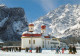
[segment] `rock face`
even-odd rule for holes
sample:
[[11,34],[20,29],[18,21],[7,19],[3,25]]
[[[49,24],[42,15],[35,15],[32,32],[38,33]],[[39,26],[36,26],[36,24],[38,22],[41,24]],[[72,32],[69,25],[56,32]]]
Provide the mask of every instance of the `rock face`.
[[23,8],[9,8],[4,5],[5,6],[1,5],[0,6],[0,39],[2,39],[4,41],[16,41],[22,39],[20,38],[21,36],[23,31],[29,30],[28,29],[28,23],[25,16],[25,12],[24,12]]
[[[41,32],[40,26],[44,23],[47,27],[46,30],[47,35],[48,34],[52,34],[52,35],[57,37],[60,38],[64,36],[64,37],[70,35],[74,35],[73,33],[77,33],[75,35],[77,34],[80,36],[79,34],[80,34],[80,32],[79,32],[78,31],[79,30],[80,31],[80,28],[80,27],[78,27],[78,30],[77,28],[77,27],[74,26],[77,26],[80,26],[80,9],[80,5],[74,5],[66,4],[68,5],[63,5],[58,8],[54,10],[49,12],[49,13],[44,16],[40,17],[39,19],[34,22],[35,26],[34,29],[35,27],[35,31],[40,32]],[[72,29],[73,27],[76,29]],[[39,31],[39,29],[40,29],[40,30]],[[77,32],[76,32],[76,31],[77,31]]]
[[64,35],[75,37],[80,37],[80,24],[77,24],[68,29],[64,32]]

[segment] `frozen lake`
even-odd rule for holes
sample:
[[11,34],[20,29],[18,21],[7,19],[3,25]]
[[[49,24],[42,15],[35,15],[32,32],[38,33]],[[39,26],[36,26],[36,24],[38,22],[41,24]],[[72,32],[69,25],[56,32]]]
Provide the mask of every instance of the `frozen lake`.
[[65,51],[63,55],[62,53],[60,54],[56,54],[54,49],[54,51],[48,50],[43,50],[42,53],[35,53],[35,51],[34,49],[32,53],[26,52],[23,50],[20,52],[8,52],[0,51],[0,56],[80,56],[80,50],[78,50],[76,54],[68,54],[68,50]]

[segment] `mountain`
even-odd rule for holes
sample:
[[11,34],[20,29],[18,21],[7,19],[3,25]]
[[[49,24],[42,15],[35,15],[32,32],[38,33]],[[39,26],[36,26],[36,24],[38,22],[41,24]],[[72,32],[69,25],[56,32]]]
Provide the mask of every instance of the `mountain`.
[[22,32],[23,32],[27,30],[28,30],[28,23],[26,19],[24,9],[19,7],[17,8],[8,8],[8,7],[4,5],[0,5],[0,39],[2,39],[4,41],[17,41],[21,39],[20,36],[21,38]]
[[64,32],[64,35],[68,35],[68,36],[72,35],[72,37],[80,37],[80,24],[77,24],[68,29]]
[[[71,4],[66,4],[66,5],[63,5],[52,11],[51,11],[45,15],[46,15],[39,18],[38,20],[36,20],[35,22],[33,22],[35,24],[34,31],[36,31],[36,32],[41,32],[41,28],[40,28],[42,24],[45,24],[48,27],[46,28],[46,34],[50,34],[58,38],[62,38],[62,37],[68,36],[68,35],[74,35],[75,34],[77,36],[76,34],[78,34],[80,36],[80,5],[71,5]],[[77,26],[79,26],[78,29]],[[79,31],[79,32],[76,32],[76,31]],[[74,29],[73,28],[74,28]],[[76,34],[75,34],[76,33]]]

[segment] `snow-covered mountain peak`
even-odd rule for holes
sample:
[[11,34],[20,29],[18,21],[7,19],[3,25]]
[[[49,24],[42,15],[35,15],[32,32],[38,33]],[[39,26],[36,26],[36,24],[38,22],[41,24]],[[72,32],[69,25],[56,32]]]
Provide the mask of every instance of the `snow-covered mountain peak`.
[[80,5],[76,5],[66,4],[68,5],[63,5],[56,9],[52,11],[51,11],[44,16],[40,17],[39,19],[32,23],[36,24],[35,25],[34,30],[38,32],[42,31],[41,30],[40,27],[44,21],[44,25],[45,23],[47,30],[46,28],[46,33],[49,34],[51,34],[57,37],[60,36],[64,35],[64,33],[67,29],[72,28],[76,25],[79,26],[80,20]]
[[2,6],[5,6],[5,4],[0,4],[0,8]]

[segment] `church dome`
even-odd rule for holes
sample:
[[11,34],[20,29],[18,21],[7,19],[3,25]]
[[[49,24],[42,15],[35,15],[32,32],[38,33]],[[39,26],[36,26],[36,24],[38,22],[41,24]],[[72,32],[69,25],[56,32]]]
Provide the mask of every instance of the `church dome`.
[[44,25],[42,25],[41,28],[44,29],[47,27]]
[[29,23],[29,26],[33,26],[35,25],[31,23],[30,25]]

